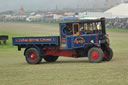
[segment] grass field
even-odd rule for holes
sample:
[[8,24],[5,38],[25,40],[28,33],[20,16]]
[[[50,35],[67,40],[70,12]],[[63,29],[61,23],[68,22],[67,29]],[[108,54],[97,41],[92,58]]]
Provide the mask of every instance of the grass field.
[[41,64],[37,65],[31,65],[27,64],[23,55],[23,50],[18,52],[16,47],[12,46],[11,39],[12,37],[19,36],[31,36],[52,35],[57,35],[58,33],[58,25],[43,24],[21,23],[14,23],[0,22],[0,35],[4,34],[8,34],[9,36],[8,46],[0,46],[0,85],[128,85],[128,36],[128,32],[124,30],[124,31],[117,30],[119,31],[115,33],[115,30],[108,29],[109,37],[111,41],[111,46],[114,52],[114,56],[112,60],[113,61],[108,62],[96,63],[89,63],[87,58],[76,59],[72,58],[68,58],[60,57],[57,62],[53,63],[47,63],[43,61],[42,62]]

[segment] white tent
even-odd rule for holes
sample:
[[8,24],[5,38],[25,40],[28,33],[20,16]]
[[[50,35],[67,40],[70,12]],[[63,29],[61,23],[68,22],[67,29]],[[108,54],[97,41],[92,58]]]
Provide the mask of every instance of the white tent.
[[113,15],[111,16],[120,17],[128,17],[128,2],[124,2],[126,3],[123,3],[112,8],[104,12],[107,13],[111,13]]

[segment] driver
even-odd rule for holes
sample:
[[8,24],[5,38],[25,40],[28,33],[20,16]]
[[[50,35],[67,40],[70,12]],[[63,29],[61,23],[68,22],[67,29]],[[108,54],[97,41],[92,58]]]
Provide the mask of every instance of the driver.
[[72,24],[67,24],[65,28],[64,29],[64,33],[68,35],[72,35],[73,34],[72,29]]

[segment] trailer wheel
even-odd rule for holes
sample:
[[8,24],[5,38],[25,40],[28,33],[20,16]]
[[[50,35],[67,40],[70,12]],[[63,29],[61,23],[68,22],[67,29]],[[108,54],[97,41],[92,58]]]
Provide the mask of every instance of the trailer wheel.
[[94,47],[90,49],[88,53],[88,58],[90,62],[94,63],[98,63],[102,61],[104,57],[104,54],[101,48],[98,48]]
[[46,62],[55,62],[58,58],[60,56],[45,56],[44,59]]
[[39,51],[35,48],[31,48],[27,49],[27,51],[25,52],[25,56],[26,60],[29,64],[39,64],[40,63],[42,59],[40,55],[39,56]]
[[113,56],[113,52],[111,48],[106,48],[104,51],[104,56],[103,61],[110,61],[111,60]]

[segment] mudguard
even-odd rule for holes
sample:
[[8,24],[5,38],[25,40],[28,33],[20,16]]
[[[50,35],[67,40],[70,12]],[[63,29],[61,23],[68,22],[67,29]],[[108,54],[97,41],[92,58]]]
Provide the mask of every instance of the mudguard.
[[42,55],[43,57],[44,53],[43,49],[38,47],[39,46],[34,45],[33,46],[27,47],[24,52],[24,57],[26,52],[29,48],[36,48],[39,52],[41,57]]

